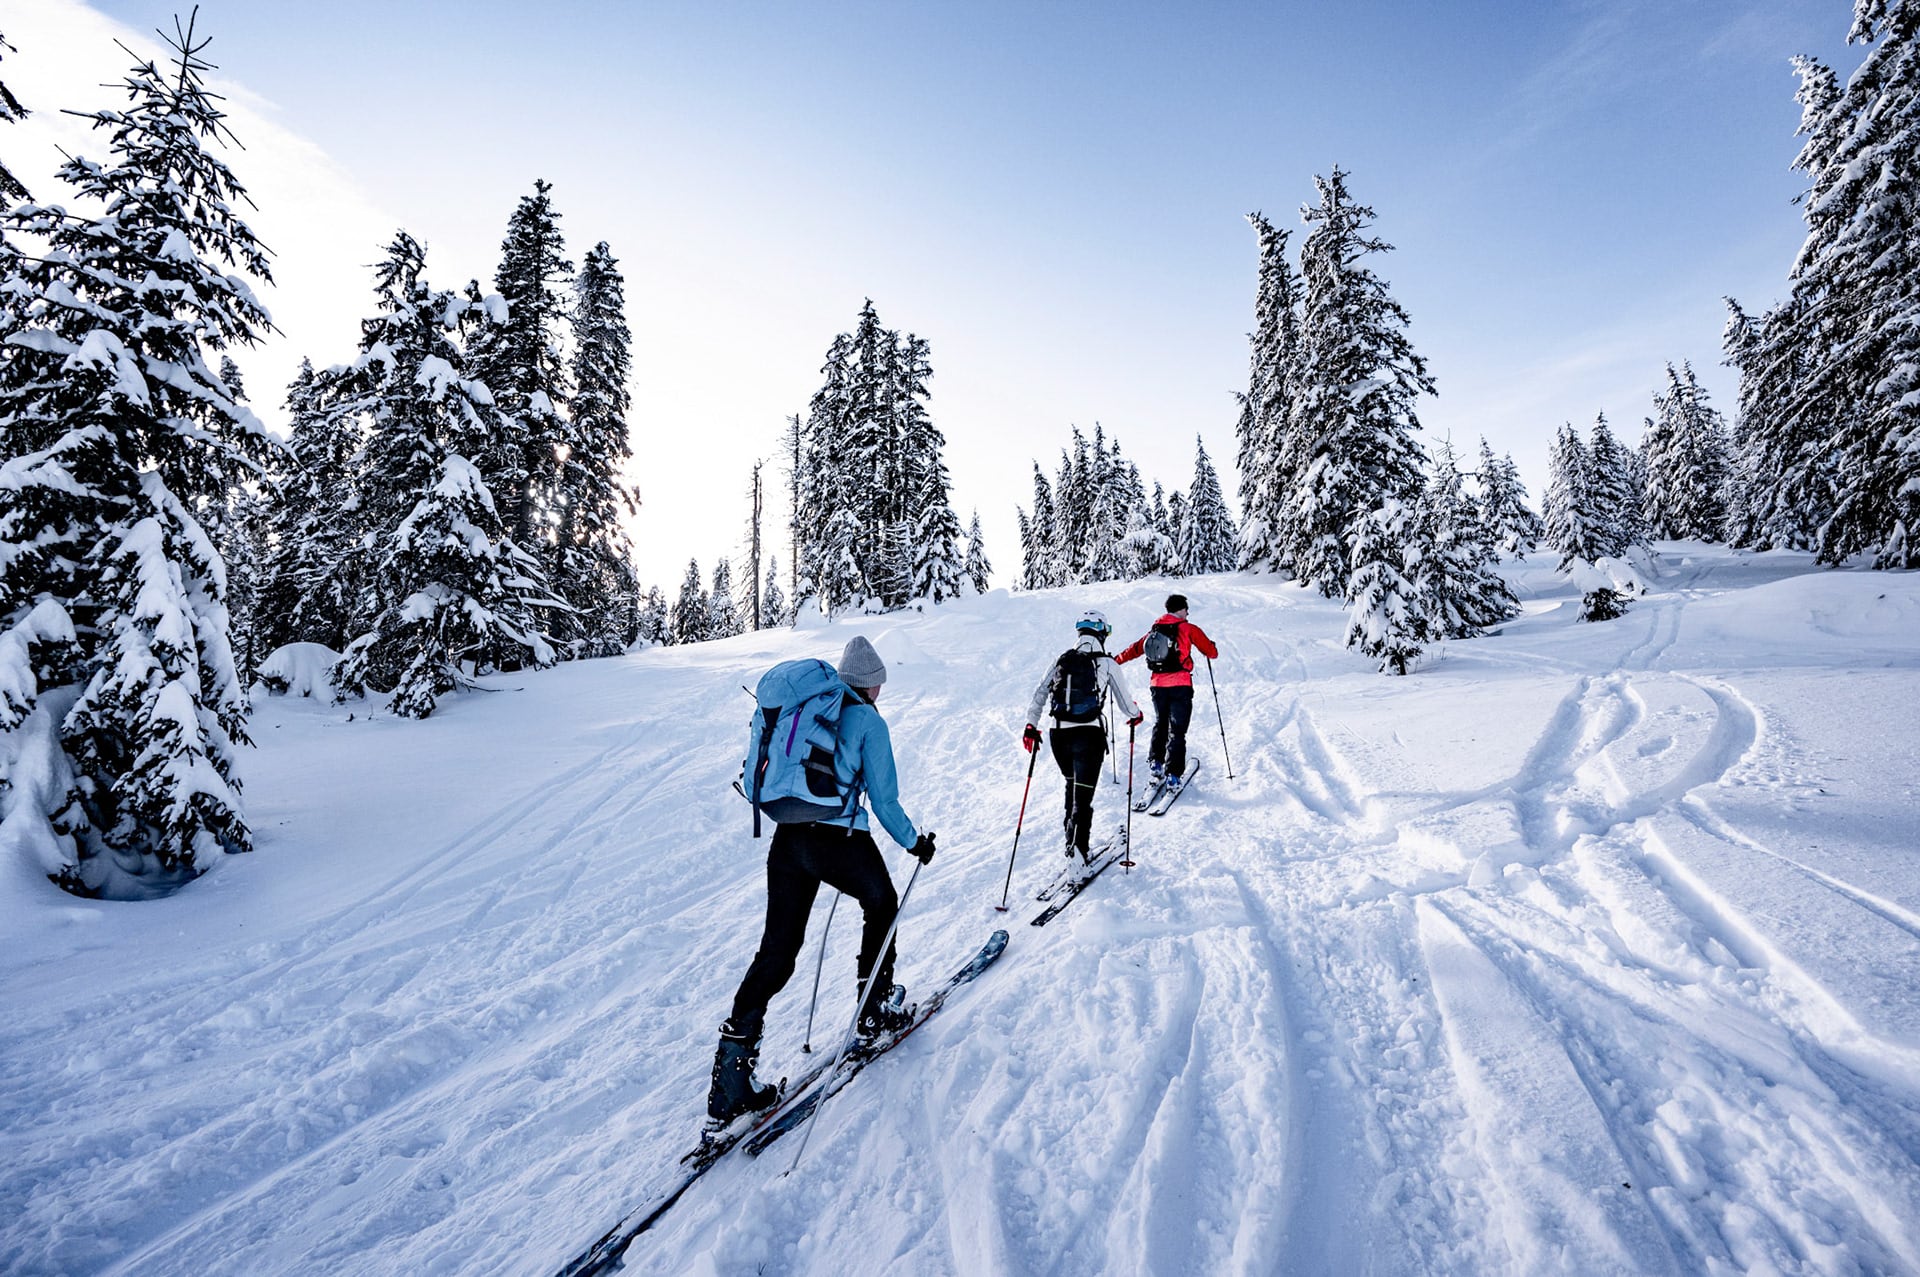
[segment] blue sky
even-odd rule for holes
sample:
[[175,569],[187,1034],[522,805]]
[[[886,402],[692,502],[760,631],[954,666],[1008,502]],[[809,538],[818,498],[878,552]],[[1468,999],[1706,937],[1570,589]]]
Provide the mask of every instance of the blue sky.
[[[1106,426],[1152,479],[1185,488],[1199,434],[1232,484],[1234,390],[1244,384],[1254,262],[1251,209],[1292,226],[1317,174],[1339,163],[1397,251],[1380,260],[1440,386],[1421,414],[1430,434],[1512,452],[1538,500],[1552,431],[1602,412],[1631,441],[1668,360],[1691,359],[1724,409],[1734,383],[1718,363],[1724,294],[1758,307],[1780,296],[1799,238],[1791,54],[1810,51],[1850,70],[1844,0],[1720,3],[901,4],[635,4],[204,0],[199,9],[248,151],[229,158],[261,203],[255,225],[280,254],[280,286],[265,295],[286,335],[244,363],[255,399],[270,409],[302,353],[321,365],[349,357],[379,246],[402,224],[428,242],[430,275],[448,286],[491,275],[508,212],[538,177],[551,181],[575,261],[600,238],[621,258],[636,337],[635,474],[647,503],[634,529],[643,578],[674,588],[689,557],[739,556],[748,470],[816,387],[821,353],[871,296],[885,321],[933,342],[934,400],[963,521],[978,507],[1003,584],[1017,568],[1013,505],[1027,500],[1032,458],[1051,468],[1072,424]],[[0,26],[18,49],[0,71],[38,116],[0,139],[12,166],[44,197],[57,108],[105,105],[96,87],[125,63],[103,18],[143,33],[170,22],[175,5],[144,0],[38,0]]]

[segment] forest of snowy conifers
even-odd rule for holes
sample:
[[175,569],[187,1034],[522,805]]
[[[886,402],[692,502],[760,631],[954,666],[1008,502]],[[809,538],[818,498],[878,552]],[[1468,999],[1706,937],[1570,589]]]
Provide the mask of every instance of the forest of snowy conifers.
[[[993,575],[976,514],[967,532],[956,516],[931,403],[932,341],[885,327],[872,301],[826,348],[819,389],[781,431],[788,516],[781,529],[762,498],[780,487],[753,472],[744,571],[717,554],[710,578],[693,559],[675,598],[638,581],[623,520],[633,512],[631,353],[623,275],[606,241],[571,262],[549,185],[540,180],[510,213],[492,286],[431,284],[424,246],[402,229],[385,246],[359,332],[309,356],[273,429],[252,408],[231,356],[272,331],[255,286],[272,282],[216,97],[205,90],[204,35],[185,23],[170,64],[137,63],[108,102],[21,103],[0,84],[0,123],[34,110],[76,110],[92,120],[99,149],[46,174],[0,170],[0,588],[0,845],[77,895],[163,895],[252,842],[237,783],[255,679],[289,643],[325,649],[332,690],[416,719],[482,674],[713,638],[813,615],[923,607],[988,589]],[[1685,536],[1909,569],[1920,502],[1919,3],[1857,0],[1851,35],[1864,57],[1849,77],[1800,59],[1806,245],[1785,270],[1787,298],[1755,315],[1732,303],[1724,350],[1741,383],[1730,425],[1682,366],[1668,369],[1636,448],[1621,443],[1601,416],[1586,435],[1560,427],[1537,520],[1515,466],[1483,442],[1467,466],[1448,442],[1423,441],[1417,407],[1437,386],[1377,262],[1389,249],[1340,168],[1316,179],[1296,256],[1287,230],[1254,214],[1258,264],[1247,384],[1239,393],[1236,515],[1202,444],[1185,492],[1148,483],[1112,440],[1074,430],[1051,480],[1035,457],[1033,506],[1022,511],[1017,587],[1031,589],[1229,569],[1288,576],[1347,606],[1347,646],[1385,671],[1414,672],[1439,643],[1484,632],[1517,610],[1497,563],[1544,543],[1580,587],[1589,620],[1618,617],[1642,587],[1632,555],[1648,538]]]

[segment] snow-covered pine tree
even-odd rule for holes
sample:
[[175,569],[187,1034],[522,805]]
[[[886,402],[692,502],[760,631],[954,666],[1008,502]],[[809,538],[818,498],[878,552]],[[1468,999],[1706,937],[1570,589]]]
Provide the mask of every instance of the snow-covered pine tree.
[[951,504],[948,472],[943,458],[944,438],[927,411],[928,383],[932,375],[929,344],[909,333],[897,346],[891,403],[899,442],[900,472],[900,521],[909,528],[909,581],[903,602],[910,598],[936,604],[961,596],[966,573],[961,527]]
[[639,494],[622,476],[631,455],[628,380],[631,369],[631,335],[625,316],[624,279],[607,243],[602,240],[587,255],[574,282],[571,424],[557,487],[554,568],[549,578],[572,611],[556,614],[555,627],[581,655],[604,656],[620,654],[631,643],[639,589],[624,519],[639,510]]
[[356,467],[363,442],[363,422],[332,393],[339,371],[316,372],[305,358],[285,398],[291,436],[271,490],[268,539],[272,547],[261,603],[265,651],[293,642],[313,642],[340,651],[353,636],[348,631],[352,610],[360,594],[365,555],[356,552],[367,534]]
[[562,456],[578,445],[570,424],[560,412],[569,399],[560,345],[570,309],[562,289],[574,265],[564,257],[564,241],[546,180],[535,180],[533,194],[522,197],[509,220],[493,285],[506,313],[475,331],[470,354],[473,376],[491,389],[500,424],[485,453],[476,460],[490,489],[498,493],[510,540],[535,556],[547,578],[552,579],[555,511]]
[[[0,200],[10,201],[30,199],[29,191],[4,163],[0,161]],[[11,123],[25,118],[29,113],[4,83],[0,81],[0,122]],[[15,51],[0,33],[0,55]]]
[[1764,526],[1790,532],[1789,504],[1779,487],[1798,482],[1817,500],[1824,478],[1814,460],[1825,457],[1833,484],[1831,512],[1816,525],[1817,556],[1830,564],[1867,552],[1879,568],[1920,566],[1920,267],[1920,4],[1912,0],[1856,0],[1848,42],[1869,46],[1860,67],[1843,82],[1813,58],[1798,59],[1804,145],[1794,164],[1810,182],[1803,203],[1808,233],[1791,272],[1792,295],[1728,346],[1742,373],[1743,432],[1749,439],[1743,469],[1765,488],[1745,498]]
[[672,642],[670,609],[659,586],[650,586],[639,607],[637,623],[638,640],[651,645],[664,645]]
[[1562,427],[1549,454],[1549,478],[1545,518],[1546,544],[1560,555],[1559,568],[1563,570],[1574,562],[1591,562],[1614,551],[1595,494],[1591,458],[1577,431],[1568,423]]
[[1423,650],[1428,626],[1417,580],[1423,548],[1413,510],[1391,496],[1354,523],[1346,560],[1352,565],[1346,602],[1350,614],[1345,645],[1378,662],[1382,672],[1406,675]]
[[[1168,498],[1167,509],[1166,530],[1177,549],[1185,537],[1185,529],[1188,518],[1188,504],[1185,494],[1176,489]],[[1183,561],[1179,570],[1183,574],[1186,570]]]
[[1300,349],[1297,278],[1287,255],[1289,232],[1277,228],[1257,212],[1246,218],[1256,231],[1259,252],[1254,327],[1250,337],[1249,389],[1239,397],[1238,456],[1242,518],[1237,542],[1240,566],[1290,572],[1289,547],[1299,541],[1292,502],[1303,453],[1291,429],[1299,423],[1292,409]]
[[1699,387],[1689,364],[1680,373],[1667,364],[1667,389],[1654,395],[1656,412],[1642,441],[1645,474],[1644,520],[1650,535],[1664,539],[1720,540],[1726,538],[1731,441],[1721,415],[1708,406],[1706,392]]
[[359,545],[361,593],[351,612],[352,639],[332,674],[337,694],[391,693],[391,710],[405,718],[430,716],[439,699],[507,651],[540,666],[555,659],[537,624],[536,609],[549,603],[536,560],[508,538],[486,482],[469,457],[487,446],[498,424],[489,387],[468,375],[460,339],[464,327],[482,319],[475,306],[453,291],[432,289],[424,277],[424,247],[404,230],[396,234],[374,276],[379,313],[363,323],[359,357],[338,373],[336,409],[362,421],[367,439],[356,462],[364,535]]
[[760,606],[761,627],[765,629],[783,627],[791,624],[792,618],[786,597],[780,585],[776,559],[768,555]]
[[972,514],[968,535],[965,565],[965,578],[974,594],[985,594],[989,589],[992,569],[984,544],[978,511],[974,510]]
[[709,636],[707,629],[711,614],[710,604],[702,584],[701,574],[696,559],[691,559],[678,596],[672,608],[669,623],[671,642],[677,645],[704,641]]
[[1302,466],[1293,493],[1300,539],[1289,555],[1295,574],[1328,596],[1351,595],[1349,558],[1356,520],[1392,501],[1401,512],[1400,525],[1424,486],[1414,404],[1419,394],[1434,394],[1433,381],[1405,332],[1410,320],[1383,280],[1363,264],[1366,257],[1391,250],[1391,244],[1365,233],[1375,217],[1373,209],[1353,202],[1346,189],[1346,173],[1336,167],[1331,176],[1315,178],[1321,202],[1302,211],[1311,228],[1302,246],[1300,344],[1288,433],[1301,449]]
[[227,135],[216,97],[204,88],[206,42],[191,23],[176,29],[170,66],[139,62],[122,81],[127,105],[86,115],[108,135],[105,160],[71,157],[57,173],[93,215],[22,203],[4,218],[8,278],[0,303],[0,563],[0,802],[6,825],[57,883],[78,894],[137,899],[167,892],[205,871],[218,854],[249,850],[235,764],[248,710],[229,646],[226,571],[192,512],[257,474],[272,448],[256,417],[230,394],[207,362],[209,353],[254,343],[271,322],[244,278],[271,279],[264,249],[235,211],[247,193],[209,146]]
[[1499,555],[1481,510],[1468,494],[1450,444],[1443,442],[1437,447],[1426,491],[1416,515],[1425,549],[1414,574],[1429,639],[1469,638],[1520,613],[1519,601],[1497,569]]
[[1138,566],[1126,545],[1135,510],[1144,505],[1144,492],[1136,468],[1125,461],[1117,439],[1108,447],[1102,427],[1096,423],[1095,437],[1088,455],[1093,467],[1091,480],[1092,504],[1087,531],[1086,566],[1081,579],[1088,582],[1129,579],[1138,574]]
[[1734,300],[1728,298],[1729,318],[1723,339],[1728,361],[1740,374],[1738,413],[1734,430],[1734,479],[1740,519],[1728,532],[1733,544],[1751,548],[1815,549],[1837,501],[1838,474],[1833,453],[1824,446],[1827,424],[1822,416],[1800,410],[1792,389],[1808,381],[1810,361],[1803,345],[1776,345],[1764,335],[1774,326],[1791,327],[1792,301],[1764,317],[1749,317]]
[[1030,516],[1023,513],[1023,564],[1021,588],[1027,590],[1051,588],[1064,583],[1059,554],[1060,544],[1053,491],[1037,462],[1033,466],[1034,506]]
[[1535,548],[1544,532],[1541,520],[1527,504],[1527,492],[1510,454],[1496,460],[1484,436],[1481,440],[1480,467],[1477,473],[1480,494],[1478,504],[1484,524],[1496,547],[1503,553],[1524,560],[1526,551]]
[[735,594],[729,558],[722,556],[717,562],[714,570],[711,588],[707,596],[708,612],[703,635],[708,639],[730,638],[745,631]]
[[[1240,551],[1246,543],[1242,539],[1237,546],[1233,519],[1227,508],[1217,475],[1201,439],[1197,435],[1195,466],[1178,547],[1179,558],[1188,574],[1232,571],[1241,560]],[[1273,565],[1270,558],[1263,563]]]
[[1632,546],[1642,542],[1641,519],[1642,496],[1634,487],[1631,454],[1613,436],[1604,413],[1600,413],[1591,432],[1586,454],[1589,491],[1598,539],[1596,545],[1600,554],[1613,557],[1621,556]]
[[[1095,457],[1078,425],[1071,427],[1072,441],[1070,449],[1063,450],[1061,466],[1055,481],[1055,520],[1059,560],[1058,585],[1083,583],[1093,553],[1094,504],[1098,493]],[[1104,461],[1103,451],[1098,459]]]

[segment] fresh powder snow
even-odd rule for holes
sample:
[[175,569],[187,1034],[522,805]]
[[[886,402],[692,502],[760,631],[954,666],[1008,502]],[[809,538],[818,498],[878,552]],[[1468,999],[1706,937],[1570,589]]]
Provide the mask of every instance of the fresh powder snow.
[[[244,792],[258,846],[164,901],[95,903],[62,894],[21,847],[0,847],[0,1270],[10,1274],[547,1274],[669,1189],[700,1125],[715,1033],[760,934],[765,849],[732,787],[754,679],[770,664],[870,636],[890,666],[884,697],[908,813],[940,841],[901,918],[900,980],[929,990],[1005,924],[1007,956],[821,1110],[797,1171],[788,1140],[760,1159],[731,1153],[626,1253],[628,1271],[667,1274],[1916,1273],[1920,1259],[1920,738],[1913,721],[1920,656],[1920,577],[1813,568],[1805,555],[1668,542],[1634,568],[1648,588],[1617,621],[1580,623],[1578,590],[1543,561],[1508,568],[1525,613],[1496,633],[1427,652],[1411,677],[1387,677],[1343,646],[1343,608],[1295,585],[1239,574],[1008,594],[489,678],[415,723],[371,703],[256,692]],[[1134,867],[1110,870],[1046,929],[1026,925],[1059,865],[1060,782],[1042,758],[1013,872],[1013,912],[996,914],[1028,764],[1018,745],[1026,694],[1090,605],[1114,621],[1116,646],[1144,631],[1174,587],[1223,651],[1214,667],[1233,779],[1204,669],[1188,744],[1206,771],[1165,819],[1134,818]],[[823,891],[798,973],[770,1010],[761,1075],[801,1072],[810,980],[831,895]],[[827,939],[816,1049],[830,1049],[850,1014],[857,915],[841,908]],[[1096,837],[1125,819],[1125,755],[1100,792]],[[320,653],[289,653],[282,682],[309,691]],[[912,863],[883,840],[899,883]]]

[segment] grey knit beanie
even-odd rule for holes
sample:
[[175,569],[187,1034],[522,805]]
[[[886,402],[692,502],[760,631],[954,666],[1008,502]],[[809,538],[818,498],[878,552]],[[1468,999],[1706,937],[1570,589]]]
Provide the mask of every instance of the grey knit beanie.
[[878,652],[865,636],[855,636],[846,645],[837,670],[842,681],[854,688],[873,688],[882,685],[886,679],[886,668]]

